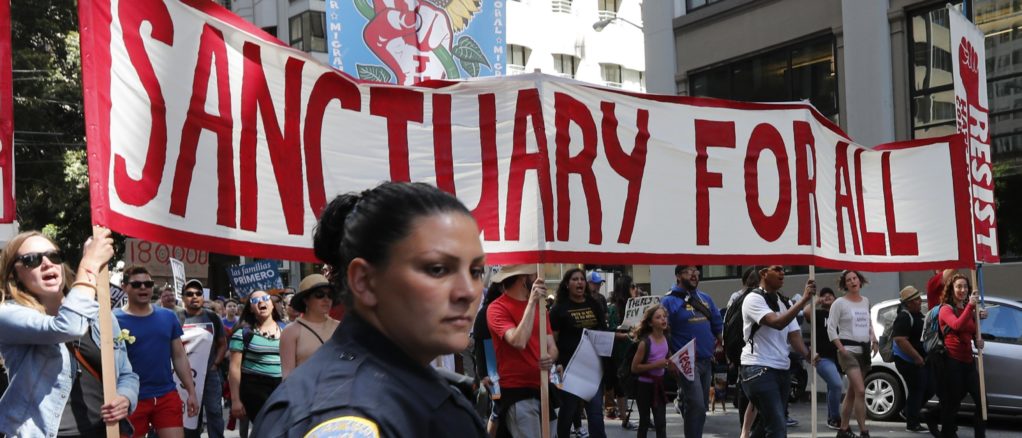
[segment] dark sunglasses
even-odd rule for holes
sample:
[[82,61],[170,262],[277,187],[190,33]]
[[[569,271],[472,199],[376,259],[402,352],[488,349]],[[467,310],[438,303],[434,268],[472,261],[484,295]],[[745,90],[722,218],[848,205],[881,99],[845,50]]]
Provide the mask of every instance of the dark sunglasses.
[[182,295],[184,297],[202,297],[204,293],[200,292],[192,291],[194,292],[183,292]]
[[28,268],[33,269],[41,265],[43,257],[46,257],[52,264],[59,264],[63,262],[63,258],[61,252],[57,250],[52,250],[52,251],[28,253],[16,257],[16,261],[21,263]]
[[131,281],[126,284],[130,285],[133,288],[137,289],[144,288],[149,289],[147,288],[152,288],[155,284],[155,282],[151,280],[146,281]]
[[330,291],[325,289],[320,289],[310,293],[310,297],[312,298],[319,299],[325,298],[330,296]]

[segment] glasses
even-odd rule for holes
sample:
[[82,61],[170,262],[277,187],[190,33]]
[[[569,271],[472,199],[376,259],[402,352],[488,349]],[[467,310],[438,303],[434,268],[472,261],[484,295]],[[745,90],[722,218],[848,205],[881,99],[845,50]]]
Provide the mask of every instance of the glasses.
[[183,292],[182,295],[184,297],[202,297],[204,293],[196,291],[192,291],[194,292]]
[[694,275],[698,276],[702,274],[701,273],[699,270],[687,270],[684,272],[690,275]]
[[250,304],[256,304],[272,300],[270,295],[262,295],[264,296],[254,297],[249,300]]
[[21,263],[28,268],[33,269],[41,265],[43,257],[46,257],[52,264],[59,264],[63,262],[63,258],[61,252],[56,250],[51,251],[27,253],[16,257],[16,261]]
[[155,284],[155,282],[151,280],[145,281],[131,281],[127,283],[133,288],[138,289],[144,288],[147,289],[152,288]]
[[320,299],[326,298],[330,295],[328,290],[322,289],[318,289],[320,290],[313,291],[310,296],[311,298]]

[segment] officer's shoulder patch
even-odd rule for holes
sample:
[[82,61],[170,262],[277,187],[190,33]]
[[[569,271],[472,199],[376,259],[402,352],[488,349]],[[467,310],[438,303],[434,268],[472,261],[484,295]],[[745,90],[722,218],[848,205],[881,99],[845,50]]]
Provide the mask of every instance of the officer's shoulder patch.
[[344,416],[325,421],[316,426],[305,435],[306,438],[328,438],[339,437],[362,438],[377,438],[380,436],[377,424],[371,420],[366,418],[355,416]]

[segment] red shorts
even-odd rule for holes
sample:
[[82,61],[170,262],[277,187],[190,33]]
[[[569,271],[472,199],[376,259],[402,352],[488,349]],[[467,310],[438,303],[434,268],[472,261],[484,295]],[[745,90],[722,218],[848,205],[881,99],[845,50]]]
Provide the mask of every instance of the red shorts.
[[171,428],[183,428],[183,403],[176,389],[158,398],[138,399],[136,410],[128,418],[134,429],[134,438],[147,436],[151,425],[156,430]]

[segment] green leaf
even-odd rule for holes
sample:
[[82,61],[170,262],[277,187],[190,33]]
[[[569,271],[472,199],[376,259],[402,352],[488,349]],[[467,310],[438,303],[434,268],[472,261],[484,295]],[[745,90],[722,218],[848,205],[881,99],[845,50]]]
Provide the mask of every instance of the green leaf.
[[492,67],[484,54],[481,48],[475,40],[469,36],[461,36],[453,48],[453,55],[462,61],[463,63],[468,62],[485,65],[487,67]]
[[444,67],[447,75],[447,79],[458,79],[461,77],[455,60],[451,53],[447,51],[447,49],[442,45],[434,49],[434,53]]
[[384,67],[377,65],[372,65],[356,64],[359,79],[387,83],[392,83],[392,76],[389,70]]
[[368,0],[354,0],[353,4],[358,11],[362,16],[368,20],[371,20],[376,16],[374,8],[370,5]]
[[464,70],[472,77],[478,77],[480,72],[480,64],[471,62],[464,61],[461,65]]

